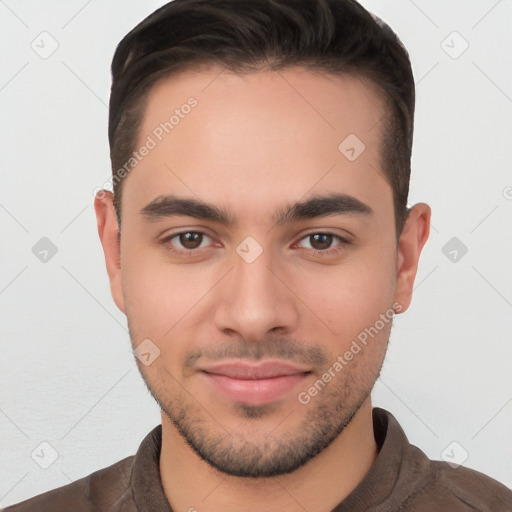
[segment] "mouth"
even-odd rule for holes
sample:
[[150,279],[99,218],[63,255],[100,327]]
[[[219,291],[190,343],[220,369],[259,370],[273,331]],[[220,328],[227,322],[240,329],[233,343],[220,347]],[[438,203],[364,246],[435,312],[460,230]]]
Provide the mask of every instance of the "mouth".
[[281,399],[304,381],[311,372],[309,368],[297,366],[277,361],[267,361],[257,364],[244,363],[246,362],[235,361],[222,363],[202,368],[200,373],[210,387],[229,400],[248,405],[262,405]]

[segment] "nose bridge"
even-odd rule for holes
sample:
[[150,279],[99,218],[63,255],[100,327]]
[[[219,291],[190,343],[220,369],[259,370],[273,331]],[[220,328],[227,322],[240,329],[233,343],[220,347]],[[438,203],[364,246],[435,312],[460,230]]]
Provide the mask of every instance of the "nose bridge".
[[272,264],[272,259],[269,251],[262,253],[253,261],[246,260],[242,257],[235,258],[235,267],[233,273],[233,279],[235,280],[236,294],[239,300],[247,301],[252,299],[259,300],[267,300],[272,298],[273,294],[271,293],[272,289],[276,287],[276,279],[269,269]]
[[294,328],[298,319],[298,313],[293,300],[293,296],[276,276],[274,270],[269,270],[276,265],[270,250],[265,250],[252,239],[241,243],[233,256],[233,269],[229,276],[216,310],[216,321],[218,329],[236,331],[247,340],[255,340],[260,339],[270,330],[280,328],[287,331]]

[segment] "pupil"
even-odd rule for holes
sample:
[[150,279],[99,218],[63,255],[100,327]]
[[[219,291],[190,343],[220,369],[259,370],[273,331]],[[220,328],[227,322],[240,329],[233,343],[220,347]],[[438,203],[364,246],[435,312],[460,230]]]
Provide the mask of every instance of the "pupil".
[[189,233],[184,233],[180,235],[180,243],[185,247],[189,249],[193,249],[198,247],[201,243],[201,235],[200,233],[188,232]]
[[311,245],[317,249],[325,249],[329,248],[332,242],[332,235],[326,234],[316,234],[311,236],[313,237],[315,243]]

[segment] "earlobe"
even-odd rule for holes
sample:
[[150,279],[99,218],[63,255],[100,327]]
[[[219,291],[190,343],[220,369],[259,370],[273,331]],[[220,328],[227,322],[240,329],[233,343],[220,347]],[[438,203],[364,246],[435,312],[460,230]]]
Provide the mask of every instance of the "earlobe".
[[105,258],[106,267],[109,278],[112,297],[120,310],[124,313],[125,309],[121,275],[120,242],[118,223],[113,201],[113,193],[103,190],[96,194],[94,204],[96,215],[98,232],[103,249]]
[[400,313],[407,310],[411,302],[414,285],[420,254],[429,236],[431,211],[430,207],[424,203],[420,203],[411,208],[399,239],[397,258],[397,283],[395,297],[395,302],[401,305]]

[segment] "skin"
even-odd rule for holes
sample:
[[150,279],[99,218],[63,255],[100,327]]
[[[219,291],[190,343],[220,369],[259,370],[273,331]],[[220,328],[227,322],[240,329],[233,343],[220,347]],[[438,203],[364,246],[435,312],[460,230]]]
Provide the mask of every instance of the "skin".
[[[128,319],[133,347],[148,338],[160,349],[160,356],[147,366],[136,360],[144,380],[162,409],[162,445],[160,468],[164,490],[173,510],[228,511],[329,511],[341,502],[362,480],[377,456],[372,423],[370,393],[382,365],[391,329],[390,321],[305,405],[298,400],[298,393],[309,389],[350,347],[353,340],[388,311],[404,312],[409,306],[420,253],[429,234],[430,208],[424,203],[412,207],[398,242],[395,231],[392,190],[381,169],[381,120],[386,110],[382,95],[376,85],[353,76],[328,76],[297,68],[237,75],[217,67],[185,71],[161,81],[150,91],[137,146],[192,95],[199,103],[125,178],[122,200],[122,226],[120,239],[111,193],[103,192],[94,201],[114,301]],[[296,388],[270,403],[255,407],[226,398],[207,384],[200,365],[227,359],[290,361],[311,371]],[[371,213],[340,213],[276,224],[272,217],[286,205],[335,192],[349,195],[370,207]],[[168,194],[206,202],[227,211],[236,220],[232,225],[183,215],[152,219],[140,212],[149,202]],[[349,161],[337,148],[348,134],[355,134],[367,147],[355,161]],[[252,263],[247,263],[235,249],[250,235],[263,251]],[[195,245],[175,233],[200,232]],[[334,238],[311,238],[315,234],[334,234]]]

